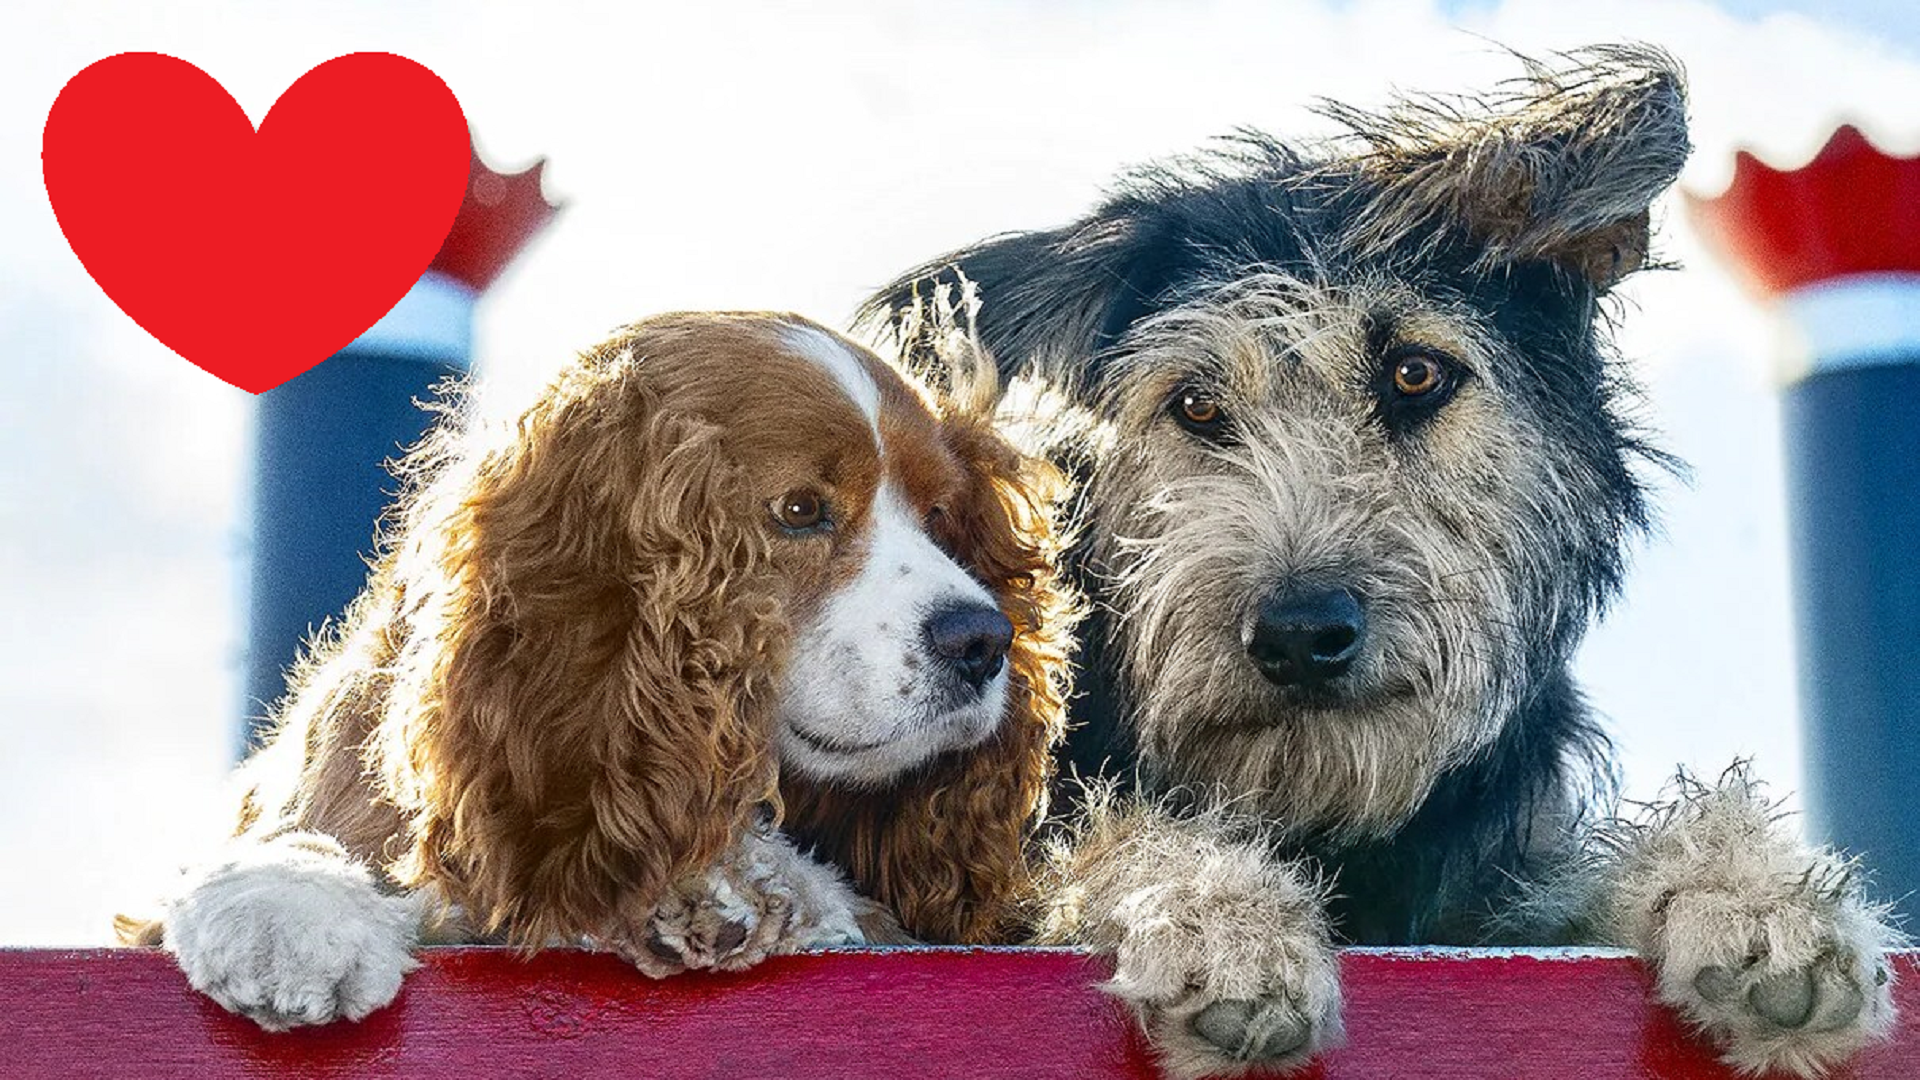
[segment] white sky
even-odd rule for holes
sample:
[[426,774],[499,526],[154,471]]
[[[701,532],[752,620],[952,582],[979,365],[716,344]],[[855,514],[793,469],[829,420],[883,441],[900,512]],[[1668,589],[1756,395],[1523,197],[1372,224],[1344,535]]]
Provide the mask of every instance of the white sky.
[[[839,322],[868,290],[919,259],[995,231],[1057,224],[1090,205],[1114,170],[1249,124],[1289,133],[1321,130],[1304,109],[1316,95],[1377,103],[1393,88],[1452,90],[1486,85],[1515,71],[1487,38],[1530,52],[1629,37],[1666,45],[1691,69],[1698,154],[1686,182],[1702,191],[1724,184],[1734,144],[1755,144],[1780,163],[1803,161],[1838,115],[1861,121],[1892,150],[1920,146],[1920,26],[1897,5],[1864,4],[1831,23],[1810,3],[1740,2],[1752,18],[1690,0],[1571,5],[1541,0],[1434,7],[1424,3],[829,3],[768,9],[676,4],[591,15],[564,4],[347,4],[70,3],[0,13],[0,682],[0,945],[103,942],[114,906],[135,900],[226,812],[220,787],[239,699],[241,507],[252,399],[171,355],[106,300],[65,247],[37,171],[41,124],[62,83],[88,63],[121,50],[156,50],[187,58],[221,81],[255,119],[306,69],[343,52],[384,48],[428,64],[454,88],[496,166],[549,156],[548,190],[571,205],[482,304],[479,359],[500,404],[524,398],[559,359],[622,321],[673,307],[789,308]],[[1641,548],[1624,604],[1590,639],[1579,666],[1593,701],[1613,719],[1633,794],[1650,795],[1676,762],[1715,771],[1741,753],[1789,789],[1799,770],[1771,327],[1702,254],[1677,209],[1666,210],[1665,248],[1689,269],[1635,281],[1624,343],[1650,384],[1649,418],[1694,469],[1693,487],[1664,486],[1665,536]]]

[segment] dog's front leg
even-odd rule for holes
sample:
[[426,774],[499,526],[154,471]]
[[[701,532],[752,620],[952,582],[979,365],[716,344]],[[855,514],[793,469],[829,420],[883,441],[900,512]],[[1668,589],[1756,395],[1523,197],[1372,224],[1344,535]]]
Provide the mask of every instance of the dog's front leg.
[[192,986],[230,1011],[250,1017],[268,1031],[361,1018],[393,1001],[405,974],[418,965],[412,953],[420,935],[424,906],[419,895],[383,892],[369,867],[351,858],[333,838],[315,833],[292,833],[266,841],[235,841],[215,861],[189,872],[185,888],[166,904],[160,928],[161,944],[174,956]]
[[651,976],[661,977],[692,969],[743,970],[771,956],[813,948],[865,944],[879,928],[892,923],[877,905],[859,896],[835,868],[819,863],[797,849],[786,835],[765,827],[748,831],[704,872],[677,883],[639,925],[604,943]]
[[1169,1077],[1232,1076],[1293,1068],[1340,1041],[1342,1034],[1337,954],[1331,941],[1323,884],[1305,865],[1278,860],[1255,838],[1235,836],[1217,814],[1185,819],[1148,806],[1116,807],[1097,799],[1072,837],[1054,844],[1045,889],[1044,941],[1087,946],[1111,958],[1115,974],[1102,988],[1130,1004],[1149,1035]]
[[1887,923],[1887,909],[1864,899],[1854,866],[1829,849],[1817,849],[1799,840],[1758,790],[1743,766],[1736,766],[1712,786],[1681,777],[1679,798],[1618,829],[1601,864],[1602,922],[1618,942],[1638,950],[1655,969],[1658,996],[1718,1046],[1724,1062],[1749,1074],[1777,1070],[1804,1077],[1817,1077],[1870,1042],[1888,1035],[1894,1020],[1888,952],[1901,938]]

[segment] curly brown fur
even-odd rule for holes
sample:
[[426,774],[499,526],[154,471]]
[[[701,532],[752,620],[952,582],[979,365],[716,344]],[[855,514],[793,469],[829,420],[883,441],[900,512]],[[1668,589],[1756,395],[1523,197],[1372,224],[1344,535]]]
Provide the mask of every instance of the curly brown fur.
[[[305,911],[336,893],[383,913],[377,894],[419,898],[439,919],[438,940],[504,940],[526,947],[591,940],[637,956],[680,941],[683,960],[740,963],[742,954],[712,947],[745,933],[758,954],[819,939],[779,897],[814,897],[818,926],[888,928],[838,883],[844,871],[918,936],[939,941],[994,941],[1011,930],[1009,913],[1030,891],[1023,847],[1042,811],[1063,716],[1070,596],[1053,571],[1057,471],[1015,451],[965,402],[935,400],[860,348],[794,316],[677,315],[641,322],[577,358],[508,432],[450,419],[401,466],[408,485],[367,590],[292,675],[273,740],[243,767],[240,820],[216,879],[238,881],[280,850],[291,902]],[[833,640],[834,601],[862,581],[934,610],[969,604],[1012,625],[1004,662],[957,683],[915,622],[896,629],[917,680],[878,688],[863,665],[896,657],[815,654],[796,683],[796,641]],[[793,694],[839,694],[828,705],[903,729],[927,759],[895,776],[878,763],[834,779],[830,755],[787,768],[776,729],[795,725]],[[785,527],[768,518],[797,484],[830,492],[833,532]],[[316,1022],[301,997],[277,1004],[240,996],[224,1003],[276,1023]],[[267,941],[247,985],[301,983],[288,952]],[[829,868],[818,874],[792,861],[810,857],[763,833],[786,811],[785,829]],[[713,919],[721,908],[777,921],[737,931]],[[164,923],[123,920],[129,941],[164,940]],[[333,853],[323,868],[286,837],[321,837]],[[381,930],[380,955],[406,953]]]
[[711,862],[776,783],[766,728],[772,678],[786,630],[764,535],[748,531],[727,488],[733,479],[714,424],[663,408],[663,393],[645,386],[630,342],[599,350],[563,376],[521,421],[514,442],[466,467],[443,468],[407,512],[393,609],[406,627],[380,735],[367,750],[385,772],[386,790],[406,818],[410,849],[393,870],[404,888],[438,884],[487,931],[503,929],[523,944],[600,929],[613,919],[642,916],[671,881]]

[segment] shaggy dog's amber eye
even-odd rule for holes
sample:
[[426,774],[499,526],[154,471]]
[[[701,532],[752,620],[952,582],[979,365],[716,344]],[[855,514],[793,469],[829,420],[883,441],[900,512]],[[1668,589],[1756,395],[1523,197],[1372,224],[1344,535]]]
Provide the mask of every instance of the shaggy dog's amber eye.
[[1408,434],[1432,417],[1453,398],[1459,387],[1470,378],[1469,370],[1442,350],[1420,345],[1403,345],[1388,352],[1381,363],[1375,384],[1376,414],[1392,433]]
[[1422,396],[1440,388],[1446,379],[1446,371],[1442,363],[1432,356],[1422,353],[1414,353],[1401,357],[1394,370],[1394,386],[1397,391],[1407,396]]
[[1194,434],[1211,439],[1217,437],[1223,429],[1226,417],[1218,402],[1204,392],[1196,389],[1185,388],[1175,393],[1170,405],[1175,419],[1183,427]]
[[827,509],[825,501],[815,492],[807,489],[795,489],[776,499],[771,508],[774,519],[782,526],[790,530],[801,531],[816,529],[827,523]]

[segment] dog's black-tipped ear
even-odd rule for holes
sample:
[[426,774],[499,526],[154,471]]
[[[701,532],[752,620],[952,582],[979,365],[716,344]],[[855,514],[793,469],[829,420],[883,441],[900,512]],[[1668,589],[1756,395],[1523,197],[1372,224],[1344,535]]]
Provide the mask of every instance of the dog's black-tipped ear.
[[[1002,235],[935,259],[905,274],[864,303],[855,320],[870,335],[897,336],[901,317],[945,288],[957,292],[969,285],[980,303],[973,324],[980,343],[995,360],[1003,383],[1022,374],[1039,374],[1074,384],[1093,372],[1090,362],[1149,310],[1153,300],[1177,274],[1184,249],[1173,225],[1149,221],[1112,205],[1064,229]],[[905,357],[919,367],[937,366],[938,357]]]
[[1393,246],[1439,226],[1463,229],[1480,248],[1483,265],[1542,259],[1560,264],[1604,290],[1646,262],[1649,244],[1649,206],[1677,177],[1690,151],[1683,70],[1673,58],[1652,46],[1596,46],[1561,57],[1559,67],[1527,60],[1528,74],[1488,97],[1408,99],[1380,114],[1331,105],[1324,110],[1367,144],[1359,165],[1380,193],[1355,220],[1356,241]]

